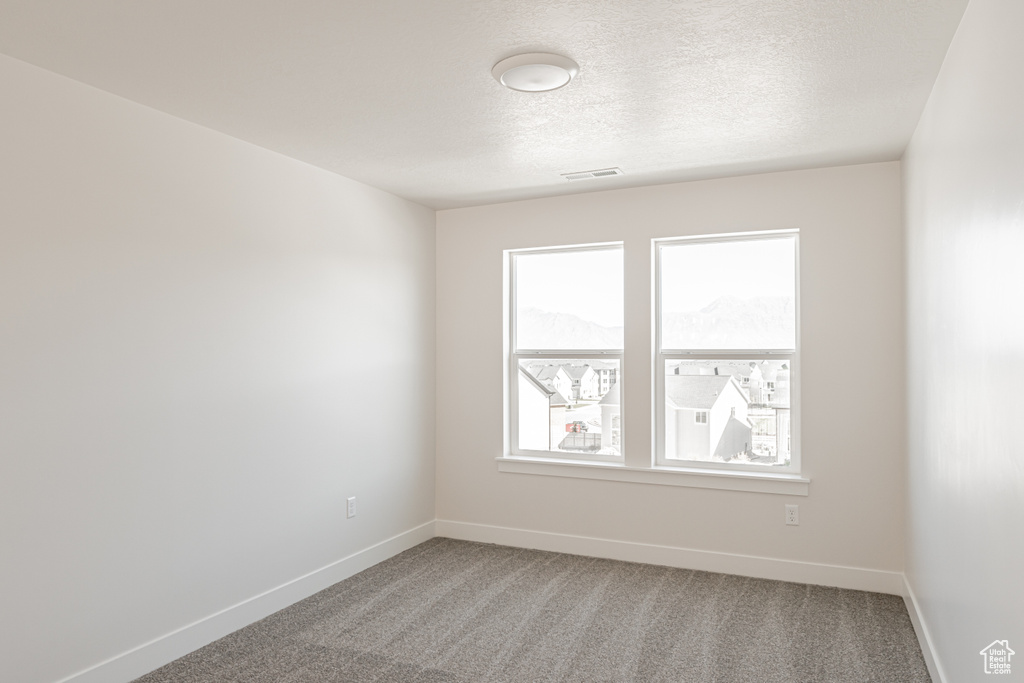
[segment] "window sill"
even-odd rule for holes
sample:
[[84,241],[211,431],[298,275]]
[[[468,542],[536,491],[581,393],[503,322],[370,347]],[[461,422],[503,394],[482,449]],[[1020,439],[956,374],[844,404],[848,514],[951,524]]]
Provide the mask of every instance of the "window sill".
[[663,467],[645,468],[629,467],[616,463],[587,462],[510,456],[496,458],[498,471],[512,473],[674,486],[678,486],[801,496],[808,496],[810,480],[799,475],[791,474],[717,470],[698,468],[671,468]]

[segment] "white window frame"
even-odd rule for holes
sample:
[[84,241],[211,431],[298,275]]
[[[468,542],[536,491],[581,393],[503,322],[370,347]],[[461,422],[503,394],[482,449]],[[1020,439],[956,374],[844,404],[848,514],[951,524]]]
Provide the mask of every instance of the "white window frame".
[[[774,230],[766,231],[660,239],[654,240],[654,331],[655,337],[654,372],[655,399],[654,403],[655,461],[658,467],[744,472],[799,474],[801,470],[800,449],[800,402],[799,359],[800,337],[800,305],[799,230]],[[794,272],[795,347],[791,349],[662,349],[662,291],[662,248],[686,244],[735,242],[777,239],[781,237],[792,237],[794,244]],[[720,360],[724,361],[759,360],[787,361],[790,373],[790,464],[783,466],[769,466],[753,464],[698,461],[665,458],[665,389],[666,363],[673,360]]]
[[509,276],[508,317],[509,347],[508,370],[509,406],[508,413],[510,454],[514,456],[549,458],[567,461],[617,463],[624,464],[625,432],[623,428],[625,408],[620,398],[619,455],[578,453],[559,451],[524,450],[519,448],[519,420],[518,381],[519,363],[523,360],[618,360],[617,382],[621,384],[624,373],[624,352],[622,348],[611,350],[587,349],[517,349],[516,313],[517,309],[516,294],[516,258],[520,255],[532,255],[548,253],[586,252],[604,250],[618,250],[624,252],[624,242],[608,243],[508,250],[506,254]]

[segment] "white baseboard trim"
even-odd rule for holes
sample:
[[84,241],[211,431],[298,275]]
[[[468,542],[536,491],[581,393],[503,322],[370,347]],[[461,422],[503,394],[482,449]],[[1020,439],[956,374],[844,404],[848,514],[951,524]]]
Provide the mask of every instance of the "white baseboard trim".
[[762,557],[551,533],[444,520],[436,520],[436,534],[443,537],[603,558],[785,581],[884,593],[902,596],[904,591],[903,573]]
[[903,597],[914,629],[916,634],[930,675],[934,683],[947,683],[949,679],[947,678],[938,658],[928,629],[921,613],[918,602],[907,577],[903,576]]
[[128,682],[199,648],[436,536],[479,542],[738,575],[899,595],[903,597],[934,683],[947,683],[911,587],[903,573],[674,547],[443,520],[435,520],[416,527],[148,642],[63,679],[56,683],[93,683]]
[[431,521],[352,554],[335,562],[178,629],[63,679],[57,683],[110,683],[114,681],[128,682],[199,648],[356,574],[380,562],[430,539],[435,536],[435,522]]

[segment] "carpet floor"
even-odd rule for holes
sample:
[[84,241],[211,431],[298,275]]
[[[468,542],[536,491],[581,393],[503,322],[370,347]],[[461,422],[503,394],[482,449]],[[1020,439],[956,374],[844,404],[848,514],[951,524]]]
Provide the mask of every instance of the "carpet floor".
[[814,683],[925,683],[930,681],[906,608],[897,596],[718,574],[435,538],[137,679],[137,683],[481,683],[551,681],[573,682]]

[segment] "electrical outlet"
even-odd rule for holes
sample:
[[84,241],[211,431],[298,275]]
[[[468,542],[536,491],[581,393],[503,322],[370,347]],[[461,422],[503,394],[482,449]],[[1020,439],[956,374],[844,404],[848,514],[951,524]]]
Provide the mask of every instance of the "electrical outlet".
[[786,525],[799,525],[799,514],[798,505],[787,505],[785,507],[785,521]]
[[356,514],[356,497],[347,497],[347,518],[353,518]]

